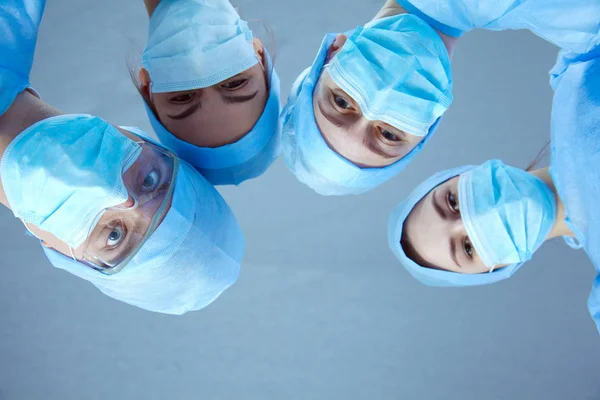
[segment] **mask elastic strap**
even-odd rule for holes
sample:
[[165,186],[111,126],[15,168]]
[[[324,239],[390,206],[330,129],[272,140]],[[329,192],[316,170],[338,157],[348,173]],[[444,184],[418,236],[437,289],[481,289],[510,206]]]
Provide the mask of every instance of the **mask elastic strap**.
[[72,258],[74,261],[78,261],[74,254],[73,250],[70,245],[69,248],[70,254]]
[[491,267],[488,273],[492,273],[494,271],[495,265]]

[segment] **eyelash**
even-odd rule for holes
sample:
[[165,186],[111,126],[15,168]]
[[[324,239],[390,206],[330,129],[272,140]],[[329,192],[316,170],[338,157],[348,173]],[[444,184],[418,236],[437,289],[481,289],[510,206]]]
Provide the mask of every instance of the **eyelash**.
[[[106,229],[107,233],[106,239],[105,248],[109,250],[113,250],[119,247],[124,241],[128,233],[127,228],[122,222],[123,221],[117,221],[116,223],[114,222],[109,225]],[[116,228],[120,228],[122,231],[121,237],[118,243],[114,245],[109,245],[108,243],[110,236],[110,235]]]
[[466,238],[463,241],[463,249],[465,253],[465,254],[469,259],[473,259],[473,257],[474,251],[473,246],[468,237],[464,237]]
[[195,92],[190,92],[192,93],[188,93],[175,96],[169,100],[173,103],[180,104],[184,104],[188,103],[192,100],[193,100],[196,94]]
[[242,78],[243,79],[239,79],[225,83],[221,85],[222,88],[228,90],[237,90],[245,86],[248,81],[248,79]]
[[[383,139],[384,140],[388,142],[392,142],[396,143],[401,142],[403,141],[402,137],[390,131],[383,128],[378,128],[379,133]],[[392,138],[386,137],[386,133],[394,137]]]
[[[457,201],[456,200],[455,195],[449,191],[446,195],[446,201],[449,209],[455,214],[460,215],[460,209]],[[453,201],[454,205],[453,207],[452,203]]]
[[[343,113],[354,111],[354,107],[352,105],[351,101],[350,101],[344,97],[337,94],[333,92],[331,92],[333,104],[335,108],[339,110],[342,114]],[[346,106],[341,105],[337,102],[342,102],[346,104]]]

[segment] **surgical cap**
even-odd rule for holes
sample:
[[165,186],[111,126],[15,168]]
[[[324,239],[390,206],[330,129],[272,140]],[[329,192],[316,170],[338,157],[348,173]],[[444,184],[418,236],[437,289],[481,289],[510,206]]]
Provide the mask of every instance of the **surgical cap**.
[[[161,143],[172,150],[182,159],[196,167],[208,181],[214,185],[226,185],[233,184],[237,185],[246,180],[255,178],[263,174],[277,158],[280,152],[280,134],[279,113],[281,109],[280,100],[280,80],[273,67],[271,58],[265,49],[270,87],[269,96],[262,113],[252,130],[236,142],[215,148],[199,147],[179,139],[163,126],[147,104],[146,111],[152,126]],[[199,126],[198,133],[203,132]]]
[[92,283],[104,294],[121,301],[151,311],[170,314],[181,314],[206,307],[237,280],[244,249],[244,237],[230,208],[216,190],[189,164],[181,162],[176,180],[171,207],[162,222],[136,255],[123,270],[113,275],[106,275],[44,246],[44,252],[54,267],[65,270]]
[[441,117],[432,125],[427,134],[420,143],[401,159],[393,164],[382,168],[360,168],[331,149],[323,138],[316,122],[313,109],[313,93],[326,59],[328,49],[335,39],[335,34],[327,34],[324,39],[312,65],[299,76],[294,84],[282,113],[282,154],[288,168],[299,180],[321,195],[337,195],[360,194],[375,188],[390,179],[406,167],[421,150],[432,136],[440,121]]
[[514,264],[497,269],[490,273],[472,274],[464,274],[448,271],[429,268],[419,265],[406,255],[401,245],[404,222],[416,204],[432,190],[442,183],[475,167],[471,164],[436,173],[418,186],[395,210],[390,217],[388,225],[388,243],[397,258],[412,276],[424,284],[430,286],[446,287],[455,286],[469,286],[489,284],[511,277],[520,267],[523,263]]

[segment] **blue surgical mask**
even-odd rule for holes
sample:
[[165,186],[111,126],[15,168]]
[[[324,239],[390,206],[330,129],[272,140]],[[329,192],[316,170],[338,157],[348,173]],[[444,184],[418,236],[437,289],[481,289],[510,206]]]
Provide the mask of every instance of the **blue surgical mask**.
[[441,38],[428,24],[416,16],[408,14],[402,14],[377,20],[355,30],[329,65],[329,73],[334,82],[358,103],[364,116],[371,120],[379,120],[413,135],[425,137],[436,120],[445,112],[452,102],[452,76],[449,55]]
[[493,267],[506,264],[510,265],[527,261],[546,239],[555,223],[556,215],[556,198],[551,188],[539,178],[525,171],[505,165],[500,160],[490,160],[477,167],[465,172],[459,177],[458,194],[461,215],[466,231],[478,254],[486,266]]
[[72,248],[76,248],[83,243],[94,226],[102,210],[124,203],[128,198],[128,192],[121,175],[134,163],[141,151],[140,145],[124,135],[115,128],[99,118],[86,115],[62,115],[43,120],[30,127],[15,138],[4,152],[0,166],[0,174],[7,199],[14,215],[25,223],[32,224],[40,229],[50,233],[66,243]]
[[252,42],[253,36],[246,22],[242,20],[228,0],[162,0],[154,11],[150,19],[148,41],[142,56],[142,64],[149,74],[151,82],[151,91],[155,93],[182,91],[209,87],[232,77],[250,68],[258,63]]

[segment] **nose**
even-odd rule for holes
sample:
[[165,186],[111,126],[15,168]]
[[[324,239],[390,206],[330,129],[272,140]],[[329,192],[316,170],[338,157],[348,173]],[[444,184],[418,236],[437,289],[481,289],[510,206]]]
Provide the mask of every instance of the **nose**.
[[123,203],[122,202],[119,206],[120,208],[124,208],[126,209],[131,208],[135,205],[135,201],[131,195],[128,195],[128,199]]
[[450,234],[455,235],[462,235],[466,234],[466,232],[462,219],[459,217],[447,221],[447,228]]

